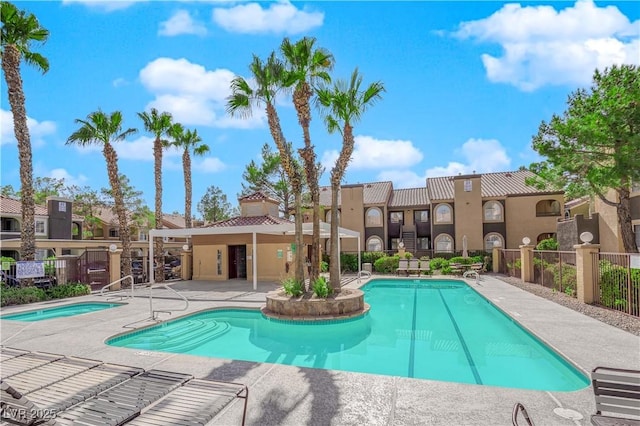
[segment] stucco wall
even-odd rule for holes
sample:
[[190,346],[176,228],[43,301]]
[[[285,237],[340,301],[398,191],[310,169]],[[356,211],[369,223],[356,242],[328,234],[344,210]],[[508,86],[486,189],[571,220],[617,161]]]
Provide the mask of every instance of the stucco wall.
[[[549,194],[547,195],[538,195],[511,197],[507,197],[505,203],[506,239],[506,249],[514,249],[522,245],[522,240],[525,236],[529,238],[534,245],[538,236],[543,233],[556,233],[558,219],[562,217],[563,207],[563,194]],[[543,200],[556,200],[561,204],[560,209],[560,214],[557,216],[536,216],[536,204]]]
[[[461,176],[454,178],[455,209],[454,212],[455,234],[455,247],[459,250],[463,250],[463,236],[467,235],[467,249],[479,249],[483,247],[483,217],[481,189],[481,183],[479,174],[473,176]],[[465,183],[472,186],[470,191],[465,191]]]
[[[365,226],[364,215],[365,207],[364,209],[363,189],[363,185],[348,185],[341,188],[341,208],[340,227],[360,232],[362,243],[364,245]],[[343,239],[341,243],[341,251],[357,251],[357,239]],[[382,217],[384,223],[384,210],[382,210]]]

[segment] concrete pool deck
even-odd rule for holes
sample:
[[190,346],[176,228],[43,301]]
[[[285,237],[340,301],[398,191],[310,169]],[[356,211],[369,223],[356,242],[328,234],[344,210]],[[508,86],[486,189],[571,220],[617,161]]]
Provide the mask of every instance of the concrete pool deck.
[[[464,384],[331,370],[311,369],[291,366],[145,351],[108,346],[103,342],[110,337],[133,329],[122,326],[139,321],[134,327],[151,325],[143,320],[149,316],[149,289],[136,290],[135,298],[122,300],[128,305],[83,315],[30,323],[7,320],[0,321],[0,344],[10,347],[84,357],[145,368],[156,368],[193,374],[197,377],[240,382],[249,386],[247,425],[511,425],[511,411],[516,401],[524,404],[536,425],[588,425],[596,407],[591,387],[573,392],[547,392]],[[640,337],[613,327],[515,287],[491,276],[483,276],[478,286],[473,279],[466,282],[573,363],[587,374],[597,366],[640,369]],[[171,287],[182,292],[190,301],[189,310],[160,315],[163,320],[214,307],[240,307],[259,308],[264,302],[265,293],[278,287],[273,283],[259,283],[257,292],[247,281],[209,282],[188,281],[171,283]],[[80,302],[105,301],[106,297],[91,295],[66,300],[2,308],[2,314]],[[165,289],[153,289],[153,309],[180,309],[185,305],[174,293]],[[214,420],[217,425],[240,424],[242,404],[235,400]],[[562,417],[554,412],[557,407],[579,412],[583,419],[576,421]],[[346,287],[359,287],[355,281]]]

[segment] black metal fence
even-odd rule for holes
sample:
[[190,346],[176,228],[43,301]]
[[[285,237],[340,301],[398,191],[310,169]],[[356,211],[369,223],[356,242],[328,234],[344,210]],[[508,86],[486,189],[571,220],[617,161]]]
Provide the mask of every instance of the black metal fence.
[[616,253],[593,253],[594,286],[593,290],[595,303],[608,308],[623,312],[636,317],[640,317],[640,254]]
[[499,272],[508,276],[520,278],[521,276],[521,251],[518,249],[500,249],[500,255]]
[[576,297],[577,283],[576,256],[575,252],[567,251],[559,251],[533,250],[533,282],[548,288]]

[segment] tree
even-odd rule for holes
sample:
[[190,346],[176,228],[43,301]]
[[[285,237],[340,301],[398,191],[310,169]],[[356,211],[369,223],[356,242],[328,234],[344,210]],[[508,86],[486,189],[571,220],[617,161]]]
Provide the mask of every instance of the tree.
[[243,174],[242,195],[247,195],[259,191],[278,201],[280,211],[285,218],[289,218],[293,199],[293,194],[285,172],[281,166],[280,155],[271,151],[270,146],[265,143],[262,148],[262,161],[259,165],[253,160],[247,165]]
[[[145,130],[154,136],[153,150],[154,158],[155,199],[155,229],[162,229],[162,221],[163,217],[162,208],[162,163],[163,151],[170,143],[162,138],[167,135],[172,125],[172,115],[166,112],[158,113],[157,108],[153,108],[148,112],[144,112],[138,113],[139,118],[142,120]],[[163,242],[162,238],[154,238],[154,251],[156,255],[156,264],[163,264]],[[161,271],[156,277],[156,282],[160,282],[164,281],[164,273]]]
[[3,197],[16,198],[20,197],[19,196],[19,191],[15,191],[15,190],[12,185],[4,185],[0,187],[0,192]]
[[183,163],[183,171],[185,190],[185,224],[186,228],[192,228],[192,214],[191,212],[192,202],[191,158],[190,153],[192,150],[195,156],[202,156],[211,150],[207,144],[202,143],[202,138],[198,135],[197,130],[185,130],[181,124],[174,124],[168,132],[173,139],[173,145],[183,149],[182,161]]
[[246,80],[239,76],[233,79],[231,85],[231,95],[227,101],[227,112],[233,116],[247,117],[251,116],[253,107],[259,107],[264,105],[271,135],[280,155],[281,164],[289,180],[294,196],[295,220],[295,244],[296,248],[295,267],[295,279],[303,283],[304,278],[304,254],[301,249],[303,246],[302,213],[301,201],[303,184],[302,171],[298,164],[293,157],[291,144],[285,139],[275,105],[277,94],[285,90],[284,80],[286,71],[282,61],[272,52],[265,62],[254,54],[250,69],[254,84],[252,85]]
[[549,184],[553,188],[565,190],[569,197],[576,197],[588,194],[600,198],[603,203],[616,208],[624,250],[629,253],[638,251],[633,232],[630,210],[631,206],[630,199],[631,186],[633,182],[640,182],[640,108],[640,67],[633,65],[614,66],[601,71],[595,70],[591,90],[579,89],[569,95],[567,109],[562,116],[554,115],[548,123],[543,121],[533,139],[533,149],[547,160],[532,164],[529,169],[538,176],[528,180],[529,184],[542,188]]
[[65,196],[73,201],[73,212],[84,217],[83,230],[83,239],[86,238],[92,239],[95,234],[96,228],[100,221],[98,216],[104,206],[104,201],[97,192],[88,186],[81,187],[74,185],[65,188]]
[[20,70],[20,63],[23,59],[26,63],[45,73],[49,70],[49,61],[39,53],[30,50],[32,42],[45,43],[49,35],[49,31],[42,27],[35,16],[18,9],[11,3],[3,0],[0,4],[0,14],[2,25],[0,37],[1,47],[0,59],[8,91],[8,97],[13,117],[14,131],[18,147],[20,169],[21,195],[21,244],[20,255],[22,260],[35,260],[35,204],[33,196],[33,173],[31,144],[25,104],[25,97]]
[[338,196],[340,184],[352,155],[355,144],[352,125],[359,121],[366,110],[381,98],[385,89],[382,82],[374,82],[362,90],[362,77],[356,68],[353,72],[349,81],[339,80],[330,88],[324,87],[317,90],[317,103],[323,112],[329,133],[340,132],[343,138],[342,147],[338,158],[330,173],[330,180],[332,190],[330,244],[330,281],[334,291],[340,291],[340,279],[338,241]]
[[309,126],[312,118],[310,104],[310,100],[313,94],[313,86],[318,82],[328,83],[332,80],[327,72],[333,65],[333,57],[327,50],[315,48],[316,39],[311,37],[305,37],[294,44],[286,37],[281,44],[281,52],[285,60],[287,70],[284,81],[285,87],[294,87],[293,96],[293,101],[297,114],[299,123],[303,131],[304,147],[298,150],[300,157],[303,159],[307,183],[310,192],[313,209],[313,220],[312,251],[310,277],[310,282],[314,282],[319,275],[320,269],[319,249],[320,245],[320,206],[319,202],[320,194],[318,177],[321,165],[316,162],[316,154],[311,141]]
[[64,194],[66,188],[64,179],[53,178],[49,177],[38,177],[34,179],[33,190],[33,194],[35,204],[45,204],[47,197],[52,196],[60,196]]
[[233,211],[231,204],[228,202],[226,194],[223,193],[221,189],[216,186],[209,186],[206,192],[197,206],[198,211],[201,214],[205,221],[216,222],[230,218]]
[[123,132],[122,127],[123,122],[121,112],[116,111],[108,115],[99,110],[89,114],[86,120],[78,119],[74,121],[81,126],[67,140],[66,144],[76,144],[81,146],[92,145],[101,145],[107,168],[108,177],[114,202],[114,208],[119,224],[119,233],[122,243],[123,250],[122,259],[122,270],[125,276],[131,275],[131,241],[127,215],[120,178],[117,154],[112,144],[123,140],[128,136],[137,132],[135,128],[129,128]]

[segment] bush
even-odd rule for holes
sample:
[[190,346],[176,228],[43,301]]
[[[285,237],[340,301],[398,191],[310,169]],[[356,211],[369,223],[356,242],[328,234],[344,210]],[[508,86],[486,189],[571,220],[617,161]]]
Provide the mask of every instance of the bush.
[[292,277],[285,279],[282,283],[284,290],[285,294],[295,297],[301,296],[304,292],[304,287],[303,282],[299,281]]
[[51,299],[55,299],[87,295],[91,293],[90,285],[79,283],[70,283],[52,287],[51,289],[47,290],[47,294]]
[[331,286],[327,283],[325,277],[318,277],[314,282],[312,288],[315,295],[320,298],[326,298],[331,295],[333,290]]
[[413,258],[413,254],[409,252],[405,252],[404,255],[405,259],[407,259],[408,260]]
[[536,247],[536,250],[558,250],[558,243],[556,239],[554,238],[550,238],[542,240],[541,240]]
[[36,287],[7,287],[3,286],[0,295],[0,305],[2,306],[26,304],[38,302],[47,300],[47,295],[45,291]]
[[361,257],[363,263],[371,263],[373,266],[377,260],[381,258],[386,257],[386,254],[383,252],[363,252]]
[[328,272],[329,270],[329,263],[323,260],[322,262],[321,260],[321,266],[320,268],[321,272]]
[[441,270],[445,267],[449,267],[449,261],[446,259],[441,257],[437,257],[430,260],[430,266],[431,270]]
[[53,276],[56,272],[55,263],[56,256],[52,256],[44,259],[44,265],[45,275],[49,276]]
[[353,253],[341,253],[340,258],[340,263],[342,272],[358,272],[358,255]]
[[456,263],[466,265],[472,265],[470,264],[477,262],[473,259],[479,258],[481,260],[477,260],[482,263],[482,257],[467,257],[457,256],[450,259],[449,258],[449,263]]
[[374,266],[376,272],[383,273],[395,273],[399,265],[399,256],[396,255],[392,256],[388,256],[382,257],[375,261]]

